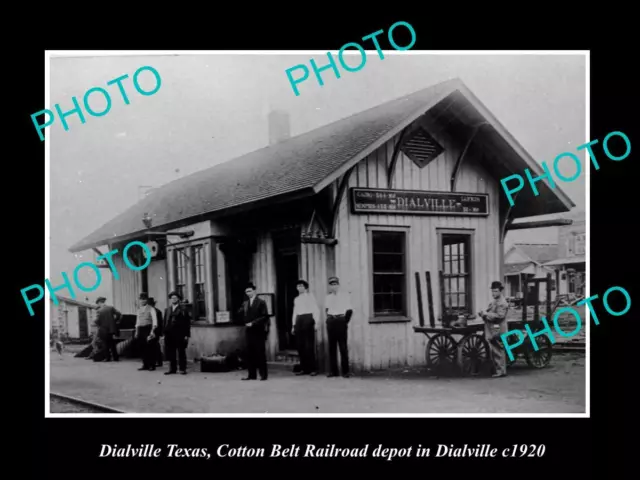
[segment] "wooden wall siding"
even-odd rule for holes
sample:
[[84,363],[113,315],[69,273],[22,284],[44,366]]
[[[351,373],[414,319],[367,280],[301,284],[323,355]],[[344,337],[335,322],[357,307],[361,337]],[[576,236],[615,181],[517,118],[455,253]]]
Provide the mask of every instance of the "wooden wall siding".
[[[272,239],[270,233],[262,233],[257,240],[257,250],[253,257],[252,266],[252,280],[256,286],[258,293],[276,293],[275,260],[274,256]],[[269,337],[267,343],[267,359],[274,362],[277,351],[277,342],[278,336],[275,321],[275,317],[272,317]]]
[[326,371],[328,366],[328,344],[326,328],[325,302],[327,294],[328,266],[327,248],[333,248],[320,244],[301,244],[301,278],[306,279],[310,286],[309,289],[316,299],[320,310],[320,317],[317,323],[316,344],[317,360],[320,371]]
[[161,260],[152,260],[152,261],[147,269],[149,292],[149,296],[154,298],[156,302],[156,308],[160,309],[163,313],[168,304],[168,292],[169,294],[167,278],[167,263],[165,259]]
[[[423,305],[426,323],[428,318],[425,271],[431,272],[436,323],[441,312],[438,275],[439,263],[437,228],[474,229],[473,298],[473,313],[484,307],[490,302],[490,282],[499,279],[500,250],[499,241],[498,203],[500,193],[498,180],[494,179],[474,161],[479,149],[470,148],[459,173],[456,188],[457,192],[489,193],[490,217],[418,216],[365,214],[351,215],[349,193],[341,200],[336,234],[339,242],[336,248],[336,273],[341,279],[342,288],[350,293],[356,311],[349,327],[349,342],[351,361],[356,369],[376,369],[405,365],[424,365],[426,337],[414,333],[412,327],[418,324],[418,311],[416,295],[415,271],[421,274]],[[409,303],[412,322],[403,323],[369,324],[370,310],[369,251],[366,224],[409,227],[408,244],[411,263],[408,272],[410,276]],[[450,191],[450,180],[456,161],[465,145],[454,143],[452,139],[430,131],[438,142],[445,147],[445,152],[423,169],[419,168],[408,158],[400,152],[391,188],[405,190]],[[399,134],[358,164],[349,180],[349,187],[389,188],[386,174]]]
[[[119,253],[112,256],[113,262],[120,279],[113,277],[113,306],[119,310],[124,314],[136,314],[138,298],[141,291],[141,279],[140,272],[131,270],[124,262],[123,256]],[[122,248],[119,248],[119,252],[122,252]],[[110,299],[106,300],[109,304]]]

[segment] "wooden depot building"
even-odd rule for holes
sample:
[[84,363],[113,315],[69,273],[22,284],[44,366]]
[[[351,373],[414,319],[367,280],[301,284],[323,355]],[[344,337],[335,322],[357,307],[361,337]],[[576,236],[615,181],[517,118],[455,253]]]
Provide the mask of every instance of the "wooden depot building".
[[[150,266],[136,273],[125,266],[120,255],[113,256],[121,279],[113,281],[113,304],[124,313],[135,313],[137,297],[142,290],[156,298],[158,308],[166,308],[168,291],[179,289],[192,308],[194,319],[188,355],[192,358],[215,353],[224,354],[243,346],[244,336],[235,313],[243,301],[245,283],[253,281],[272,314],[267,356],[272,362],[295,348],[290,333],[296,280],[307,279],[323,313],[328,276],[339,276],[342,289],[350,294],[355,311],[348,333],[350,359],[355,371],[425,363],[425,336],[415,334],[412,327],[420,322],[420,305],[428,319],[427,271],[430,277],[434,322],[462,311],[474,314],[490,302],[490,282],[503,278],[503,239],[514,219],[569,211],[574,205],[558,186],[554,189],[538,181],[539,197],[524,187],[511,209],[498,180],[529,168],[534,175],[544,174],[541,168],[464,84],[455,78],[166,184],[70,248],[71,253],[91,249],[102,254],[138,239],[154,248]],[[326,369],[327,335],[322,316],[317,335],[320,369]],[[416,279],[421,278],[420,299]]]

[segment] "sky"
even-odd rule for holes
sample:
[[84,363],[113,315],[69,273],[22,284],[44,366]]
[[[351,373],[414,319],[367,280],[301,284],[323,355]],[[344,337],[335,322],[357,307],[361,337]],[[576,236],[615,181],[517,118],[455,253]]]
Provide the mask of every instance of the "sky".
[[[103,86],[111,95],[112,107],[102,118],[86,114],[84,125],[76,114],[66,117],[70,129],[65,132],[59,118],[46,130],[50,147],[50,279],[54,287],[62,283],[61,271],[71,277],[77,264],[96,259],[92,251],[70,254],[68,248],[138,201],[141,187],[160,185],[268,145],[267,113],[272,109],[285,110],[290,116],[292,137],[451,78],[459,77],[535,159],[551,166],[555,156],[566,151],[578,154],[585,172],[585,155],[574,148],[587,142],[585,123],[585,57],[581,55],[472,55],[386,54],[382,60],[374,50],[368,55],[366,65],[357,72],[342,71],[339,79],[329,70],[323,72],[324,86],[320,86],[312,75],[298,86],[301,95],[295,96],[284,71],[314,58],[319,66],[327,64],[326,54],[266,55],[166,55],[51,58],[49,110],[58,104],[63,112],[73,109],[72,96],[81,103],[87,89]],[[133,73],[143,65],[156,68],[162,79],[160,89],[150,97],[138,94],[132,83]],[[558,237],[554,228],[509,232],[505,243],[555,243]],[[585,210],[585,178],[583,173],[575,182],[558,184],[580,209]],[[78,292],[78,299],[93,301],[98,295],[111,296],[111,277],[107,272],[99,289],[89,293]],[[130,77],[122,82],[131,103],[126,106],[116,86],[106,83],[125,74]],[[141,88],[151,90],[155,84],[152,73],[145,71],[139,77]],[[102,111],[107,103],[95,93],[89,102],[94,111]],[[89,286],[95,283],[95,274],[84,268],[80,280]],[[562,164],[561,173],[570,177],[576,167]],[[346,61],[357,66],[356,56]]]

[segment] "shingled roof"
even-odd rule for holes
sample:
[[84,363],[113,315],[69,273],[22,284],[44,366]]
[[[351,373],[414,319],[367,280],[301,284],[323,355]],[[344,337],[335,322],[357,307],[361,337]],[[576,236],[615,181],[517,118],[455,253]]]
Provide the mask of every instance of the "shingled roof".
[[[489,121],[500,141],[515,153],[500,155],[511,163],[505,173],[529,169],[541,175],[542,169],[524,151],[460,80],[453,79],[383,104],[279,143],[255,151],[171,182],[156,189],[146,197],[68,249],[74,252],[142,236],[145,230],[142,218],[146,213],[152,217],[154,230],[166,230],[187,224],[195,218],[217,214],[228,214],[241,207],[256,206],[266,201],[293,195],[304,196],[317,193],[356,163],[379,147],[416,119],[455,92],[462,93],[464,114],[477,110]],[[552,190],[540,184],[541,195],[535,200],[542,213],[554,213],[568,210],[574,205],[558,187]],[[523,190],[520,199],[526,195]]]

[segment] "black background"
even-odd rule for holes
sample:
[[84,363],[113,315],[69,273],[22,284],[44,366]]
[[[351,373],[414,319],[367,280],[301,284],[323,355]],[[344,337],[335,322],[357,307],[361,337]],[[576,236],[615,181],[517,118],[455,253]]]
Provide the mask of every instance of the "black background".
[[[163,10],[157,3],[146,6],[144,12],[134,16],[127,5],[113,4],[92,12],[84,6],[81,13],[64,12],[58,16],[40,12],[46,23],[30,26],[18,51],[5,57],[5,65],[13,73],[5,75],[5,101],[15,102],[5,117],[5,134],[4,235],[14,253],[5,252],[5,294],[11,299],[13,315],[5,320],[4,340],[19,350],[14,354],[5,353],[5,372],[18,374],[18,382],[4,381],[5,396],[27,415],[18,416],[12,407],[5,419],[3,435],[22,458],[22,468],[35,469],[34,476],[108,478],[249,476],[280,475],[290,477],[324,476],[386,478],[390,475],[468,478],[614,478],[636,437],[628,434],[631,394],[627,386],[637,377],[636,362],[623,360],[638,340],[634,323],[636,304],[624,317],[611,317],[596,300],[600,326],[591,325],[591,419],[475,419],[471,418],[429,419],[175,419],[44,419],[44,301],[35,306],[36,316],[29,317],[19,289],[44,281],[44,149],[29,115],[44,108],[44,50],[168,49],[173,50],[302,49],[333,50],[401,20],[411,23],[418,37],[412,50],[561,49],[591,50],[591,139],[602,139],[613,130],[624,131],[632,141],[632,154],[622,162],[609,161],[598,147],[600,171],[591,170],[590,268],[591,294],[601,294],[614,284],[625,287],[635,301],[638,289],[632,286],[632,264],[637,265],[637,236],[631,219],[638,219],[632,167],[637,155],[631,117],[637,114],[637,83],[630,40],[633,33],[623,22],[632,15],[621,8],[609,14],[601,4],[598,12],[561,11],[557,5],[511,4],[503,10],[454,5],[450,12],[436,11],[432,5],[354,4],[351,18],[338,7],[324,3],[271,6],[263,13],[245,3],[242,14],[227,12],[213,2],[181,15],[177,10],[157,19]],[[341,447],[383,444],[387,447],[490,443],[494,448],[520,444],[546,444],[544,458],[488,459],[397,459],[391,462],[377,459],[210,459],[98,459],[101,443],[121,445],[147,443],[215,448],[224,443],[268,448],[272,444],[335,444]],[[397,29],[397,44],[408,44]],[[18,429],[8,426],[21,418]],[[384,39],[382,49],[391,49]]]

